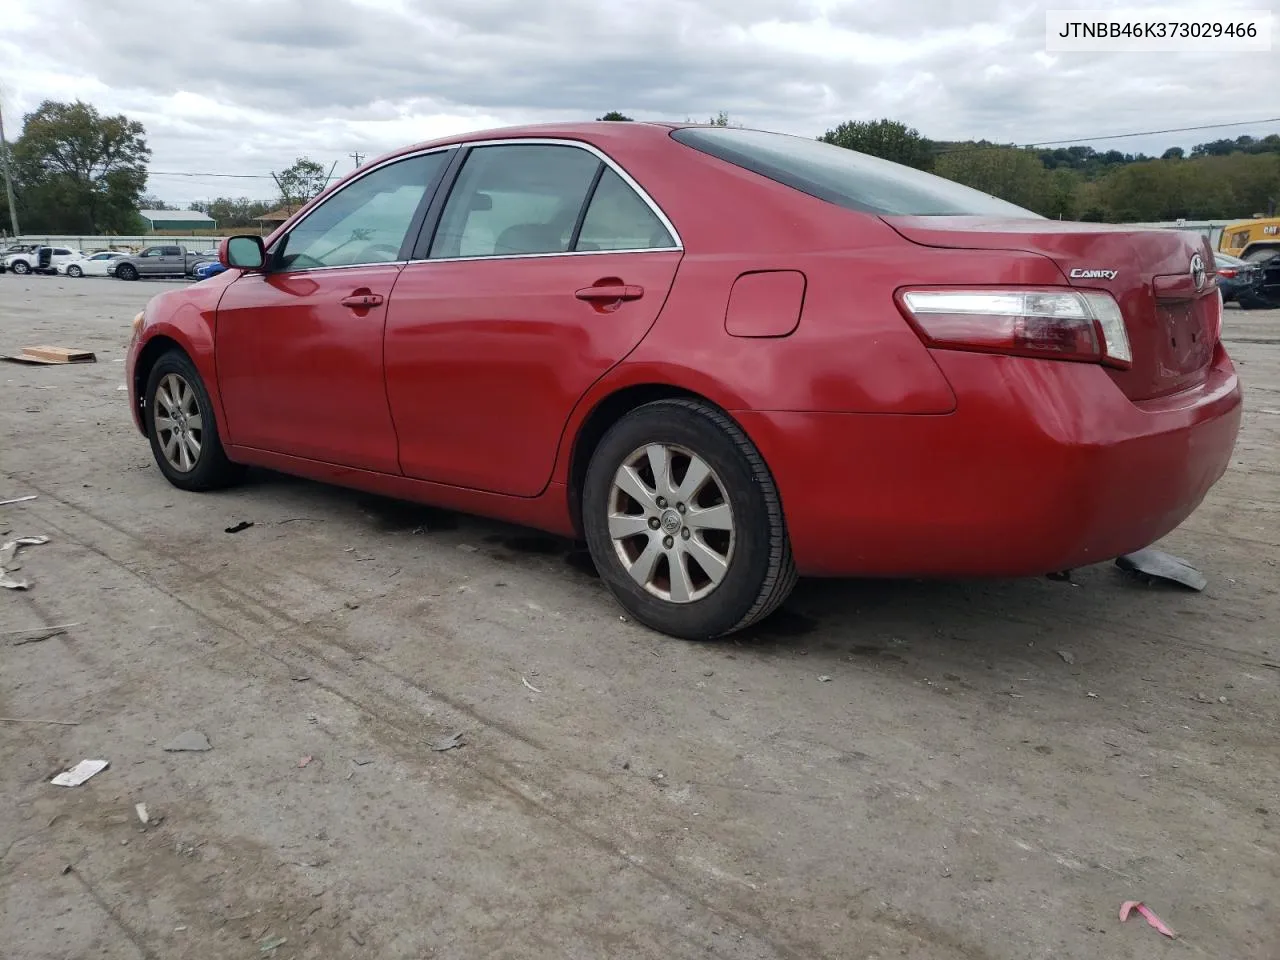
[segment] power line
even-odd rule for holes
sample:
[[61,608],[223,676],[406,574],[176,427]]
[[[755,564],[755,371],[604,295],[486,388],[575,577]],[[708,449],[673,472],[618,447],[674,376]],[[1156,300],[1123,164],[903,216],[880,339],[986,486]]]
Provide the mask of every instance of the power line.
[[1080,138],[1034,142],[1024,145],[1029,147],[1061,145],[1088,142],[1165,134],[1197,131],[1239,126],[1249,126],[1280,122],[1280,117],[1266,119],[1202,125],[1123,134],[1117,134]]
[[147,170],[147,176],[164,176],[194,178],[221,178],[244,179],[273,179],[272,175],[238,174],[229,173],[197,172],[157,171]]
[[[1177,133],[1192,132],[1243,126],[1254,126],[1272,123],[1280,123],[1280,116],[1264,119],[1200,125],[1166,129],[1032,142],[1020,145],[1025,148],[1065,145]],[[147,170],[148,176],[163,177],[241,179],[255,179],[262,180],[273,179],[272,175],[233,173],[170,171],[157,171]],[[938,151],[939,154],[973,148],[967,145]],[[365,155],[358,153],[347,154],[354,159],[357,167]]]

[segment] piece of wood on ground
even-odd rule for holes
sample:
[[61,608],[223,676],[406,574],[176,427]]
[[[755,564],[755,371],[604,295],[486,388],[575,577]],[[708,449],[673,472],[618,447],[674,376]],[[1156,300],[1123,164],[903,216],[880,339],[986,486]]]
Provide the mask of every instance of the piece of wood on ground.
[[96,356],[93,352],[57,346],[41,345],[23,348],[19,354],[2,356],[0,359],[21,363],[36,364],[60,364],[96,362]]

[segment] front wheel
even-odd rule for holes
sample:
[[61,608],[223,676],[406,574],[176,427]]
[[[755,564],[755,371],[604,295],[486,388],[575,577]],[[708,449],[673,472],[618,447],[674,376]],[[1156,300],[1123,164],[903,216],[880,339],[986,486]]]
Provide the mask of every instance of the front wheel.
[[695,400],[675,399],[648,403],[627,414],[610,429],[593,454],[583,490],[583,525],[590,552],[603,580],[623,607],[639,622],[669,635],[690,640],[712,639],[740,630],[769,615],[786,599],[795,584],[796,573],[777,489],[763,458],[739,426],[720,410]]
[[72,265],[67,267],[66,274],[72,278],[78,278],[82,277],[83,273],[82,269],[78,266]]
[[139,274],[136,268],[130,264],[125,263],[119,266],[116,270],[116,276],[120,279],[130,281],[135,281],[139,278]]
[[178,350],[171,350],[160,357],[150,371],[144,395],[144,418],[154,457],[161,471],[172,485],[188,491],[206,491],[231,485],[243,475],[244,467],[228,460],[222,446],[210,398],[199,374],[190,358]]

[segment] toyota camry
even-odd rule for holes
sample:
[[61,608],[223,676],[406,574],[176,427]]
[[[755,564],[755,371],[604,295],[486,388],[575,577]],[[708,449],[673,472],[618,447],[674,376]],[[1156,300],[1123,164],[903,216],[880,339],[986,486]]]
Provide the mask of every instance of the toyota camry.
[[364,165],[305,206],[269,237],[235,236],[221,242],[221,275],[156,296],[134,320],[127,377],[133,417],[169,482],[191,492],[230,485],[251,465],[519,523],[585,541],[605,583],[633,618],[678,638],[713,638],[747,627],[780,606],[798,577],[1021,577],[1065,570],[1135,552],[1166,535],[1190,515],[1228,466],[1239,428],[1242,390],[1220,338],[1222,303],[1205,240],[1188,233],[1054,221],[930,174],[805,138],[730,127],[605,121],[479,132],[405,148]]

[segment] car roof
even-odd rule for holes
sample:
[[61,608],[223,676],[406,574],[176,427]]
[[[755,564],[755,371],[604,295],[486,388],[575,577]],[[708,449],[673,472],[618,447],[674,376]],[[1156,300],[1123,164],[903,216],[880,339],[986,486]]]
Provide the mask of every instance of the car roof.
[[368,165],[428,149],[485,140],[504,139],[556,139],[579,140],[593,144],[600,140],[618,141],[654,139],[667,136],[671,130],[686,126],[705,126],[700,124],[648,121],[587,121],[581,122],[532,124],[491,128],[446,136],[401,147],[373,159]]

